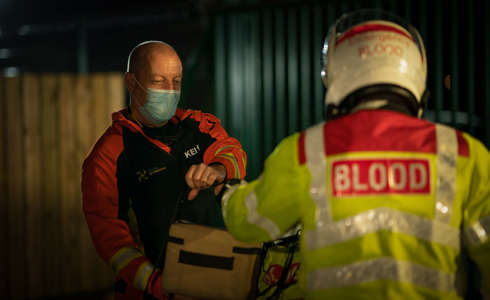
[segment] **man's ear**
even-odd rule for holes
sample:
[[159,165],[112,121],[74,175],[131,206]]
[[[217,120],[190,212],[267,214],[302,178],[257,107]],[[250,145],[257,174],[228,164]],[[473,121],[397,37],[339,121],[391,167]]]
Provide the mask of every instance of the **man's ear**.
[[134,74],[129,72],[126,72],[124,76],[124,79],[125,85],[131,95],[133,92],[135,87]]

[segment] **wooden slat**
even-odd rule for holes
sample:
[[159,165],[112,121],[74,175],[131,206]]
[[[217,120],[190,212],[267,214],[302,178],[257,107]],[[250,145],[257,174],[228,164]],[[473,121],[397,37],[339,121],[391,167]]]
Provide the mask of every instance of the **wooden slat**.
[[0,198],[4,207],[0,212],[0,243],[6,247],[0,247],[0,298],[13,299],[56,297],[64,295],[111,288],[113,275],[110,269],[95,252],[81,208],[80,178],[82,162],[95,141],[110,123],[110,112],[120,110],[124,105],[124,93],[122,76],[118,74],[83,76],[77,81],[72,75],[38,75],[28,74],[20,78],[0,78],[0,143],[5,146],[0,147]]
[[[87,155],[94,138],[93,135],[94,129],[93,108],[91,98],[92,96],[90,84],[90,79],[88,75],[82,75],[78,77],[76,91],[77,137],[77,163],[76,168],[78,171],[77,176],[80,181],[81,171],[83,161]],[[92,276],[91,271],[92,269],[90,255],[92,244],[86,223],[82,213],[74,214],[74,219],[80,230],[80,267],[81,276],[80,289],[84,291],[90,291],[92,284]],[[81,208],[81,192],[76,201]]]
[[24,158],[23,153],[23,140],[22,105],[20,91],[20,82],[19,78],[8,78],[5,82],[6,87],[7,125],[7,143],[6,148],[8,152],[7,165],[7,204],[9,228],[7,245],[9,253],[9,280],[11,292],[11,299],[20,299],[25,298],[26,294],[25,253],[25,230],[24,215],[25,205],[24,201],[23,180],[24,171],[23,162]]
[[[108,83],[109,87],[108,90],[109,112],[111,114],[120,110],[125,106],[125,97],[123,80],[123,76],[118,73],[112,73],[108,75]],[[111,122],[111,118],[109,115],[109,119]]]
[[108,91],[108,87],[107,76],[101,73],[91,75],[92,99],[92,104],[94,108],[95,126],[94,137],[97,138],[101,136],[106,129],[110,123],[108,116],[109,104],[110,101],[107,97]]
[[60,269],[64,262],[61,260],[61,224],[59,212],[60,207],[60,203],[58,187],[59,183],[59,170],[58,131],[57,113],[58,103],[56,95],[57,87],[57,78],[52,74],[42,75],[41,81],[42,111],[42,117],[41,121],[42,127],[42,166],[43,174],[41,184],[43,188],[42,193],[42,207],[43,241],[42,256],[44,275],[40,280],[44,280],[44,287],[46,292],[46,296],[55,296],[60,294],[61,290]]
[[24,150],[25,164],[24,169],[25,183],[24,187],[26,206],[25,216],[26,226],[26,248],[27,274],[27,289],[29,298],[38,298],[44,296],[44,287],[40,278],[44,274],[43,267],[39,258],[39,251],[44,244],[42,238],[45,233],[42,230],[43,226],[40,213],[41,209],[41,180],[42,176],[41,163],[43,159],[41,155],[41,129],[40,125],[41,105],[39,77],[32,74],[24,75],[22,88],[23,118],[25,131],[24,140]]
[[[109,113],[108,84],[107,76],[100,73],[98,74],[93,74],[90,79],[91,83],[91,104],[93,108],[94,127],[93,128],[94,132],[92,136],[91,144],[94,144],[98,138],[102,135],[110,123],[108,117]],[[88,260],[90,263],[92,276],[90,284],[90,289],[94,290],[98,290],[106,287],[107,282],[103,281],[104,275],[101,271],[104,267],[104,266],[98,256],[91,240],[89,239],[86,241],[88,249]]]
[[79,169],[76,168],[78,157],[75,141],[76,136],[75,127],[75,108],[74,75],[62,74],[59,80],[59,109],[60,131],[60,191],[61,203],[60,210],[62,226],[62,255],[64,262],[63,269],[63,289],[64,294],[74,293],[80,291],[79,284],[81,279],[80,268],[81,264],[80,259],[80,253],[79,224],[74,221],[80,213],[80,206],[78,201],[79,187]]
[[[1,77],[0,78],[0,143],[3,146],[0,146],[0,203],[5,207],[0,210],[0,245],[8,245],[8,210],[6,209],[8,200],[7,195],[7,179],[6,158],[7,150],[4,145],[7,145],[7,139],[6,98],[6,92],[5,87],[6,79]],[[0,295],[2,295],[6,298],[10,298],[10,291],[9,286],[10,282],[9,277],[8,263],[9,259],[7,247],[2,246],[0,249],[0,279]]]

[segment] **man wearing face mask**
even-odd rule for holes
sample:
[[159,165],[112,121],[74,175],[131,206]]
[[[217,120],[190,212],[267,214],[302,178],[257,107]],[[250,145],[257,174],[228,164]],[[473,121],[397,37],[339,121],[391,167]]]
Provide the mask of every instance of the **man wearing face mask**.
[[[97,252],[111,267],[116,274],[115,289],[115,299],[168,299],[162,294],[160,285],[169,225],[177,218],[212,226],[223,226],[216,198],[225,180],[245,178],[246,155],[238,141],[227,134],[216,117],[199,111],[178,109],[177,105],[180,99],[182,75],[182,66],[179,56],[170,45],[157,41],[148,41],[138,45],[131,51],[125,76],[125,84],[131,97],[130,108],[112,114],[113,123],[97,142],[84,162],[82,179],[83,209]],[[177,202],[182,202],[177,210]]]

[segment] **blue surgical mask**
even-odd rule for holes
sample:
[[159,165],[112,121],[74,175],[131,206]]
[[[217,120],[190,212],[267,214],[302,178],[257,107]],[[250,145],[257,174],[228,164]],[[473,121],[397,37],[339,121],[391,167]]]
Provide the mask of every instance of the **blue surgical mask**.
[[[149,88],[146,88],[147,95],[146,98],[146,103],[139,108],[140,112],[147,120],[153,124],[159,124],[169,120],[173,117],[176,111],[178,103],[180,99],[180,91]],[[136,80],[136,81],[143,89],[143,86]]]

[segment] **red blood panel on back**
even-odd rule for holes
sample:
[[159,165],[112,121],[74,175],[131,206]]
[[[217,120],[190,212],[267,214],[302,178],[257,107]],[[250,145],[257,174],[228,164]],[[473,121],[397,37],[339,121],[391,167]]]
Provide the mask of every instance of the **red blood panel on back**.
[[301,132],[298,141],[298,160],[300,165],[304,164],[306,162],[305,147],[305,132]]
[[331,179],[332,195],[337,196],[366,195],[389,194],[430,194],[430,183],[431,175],[429,161],[426,159],[413,159],[392,158],[388,159],[371,159],[339,160],[333,162],[331,170]]

